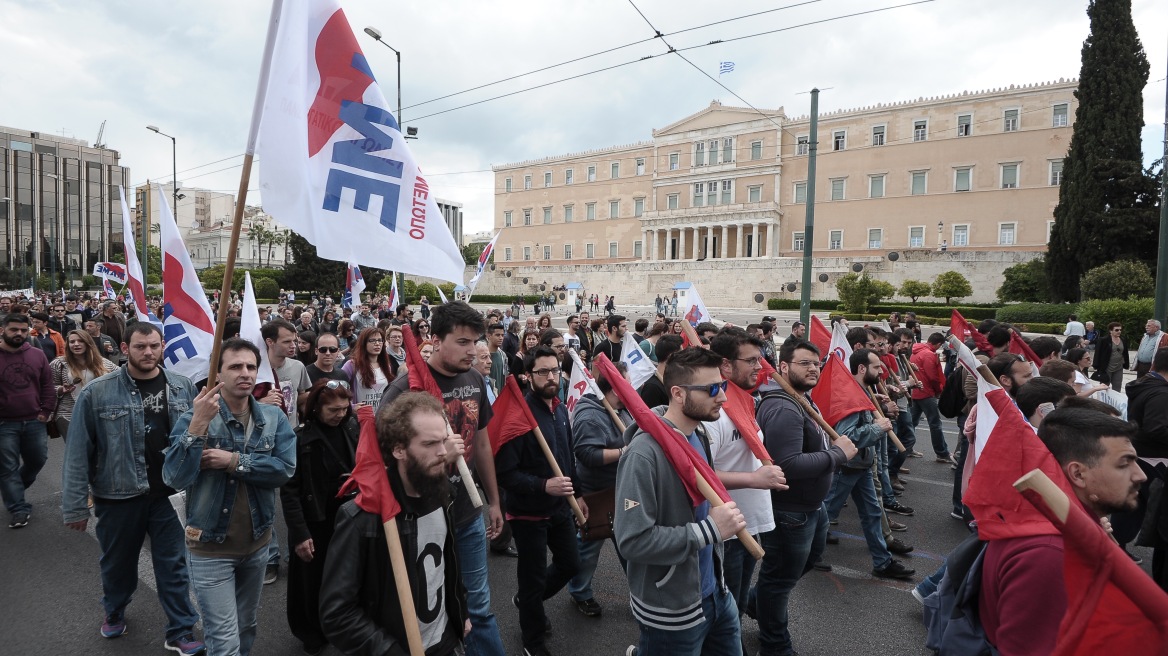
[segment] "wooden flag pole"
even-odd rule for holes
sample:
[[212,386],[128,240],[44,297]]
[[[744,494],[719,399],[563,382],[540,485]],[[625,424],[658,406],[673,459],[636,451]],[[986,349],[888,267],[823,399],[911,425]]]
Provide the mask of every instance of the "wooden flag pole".
[[409,581],[409,572],[406,565],[400,537],[397,526],[396,516],[383,523],[390,560],[408,644],[410,656],[425,656],[425,649],[423,644]]
[[[869,388],[864,389],[875,408],[875,414],[881,418],[886,418],[877,400]],[[898,438],[893,430],[889,429],[887,435],[899,452],[903,453],[907,450]]]
[[601,396],[601,401],[621,435],[625,432],[626,427],[616,411],[605,397]]
[[[535,426],[533,431],[540,446],[553,472],[554,476],[559,477],[563,477],[563,473],[539,427]],[[568,502],[576,518],[578,523],[581,527],[585,526],[587,522],[579,505],[574,495],[576,491],[573,489],[573,494],[567,497]]]
[[[475,508],[482,508],[483,502],[479,494],[472,475],[463,455],[459,455],[456,460],[456,466],[458,471],[466,489],[470,500]],[[448,435],[455,435],[448,418],[446,420]]]
[[797,392],[783,376],[777,370],[771,373],[771,379],[778,384],[784,391],[798,402],[803,409],[827,434],[832,442],[841,438],[835,430],[820,414],[810,403],[803,394]]
[[239,240],[254,155],[249,151],[244,157],[230,240],[227,251],[227,256],[220,293],[219,304],[215,324],[213,348],[210,356],[207,387],[212,387],[216,384],[218,365],[220,357],[228,308]]
[[899,364],[908,372],[908,373],[913,382],[920,385],[920,381],[913,370],[910,359],[902,354],[897,356]]

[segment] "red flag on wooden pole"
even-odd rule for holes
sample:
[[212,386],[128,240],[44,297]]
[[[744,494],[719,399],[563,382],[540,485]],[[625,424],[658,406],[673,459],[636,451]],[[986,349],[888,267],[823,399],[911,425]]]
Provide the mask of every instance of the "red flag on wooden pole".
[[762,442],[760,436],[761,430],[755,418],[755,405],[750,393],[729,381],[726,391],[727,399],[723,406],[723,411],[727,413],[742,438],[755,456],[766,465],[772,465],[773,461]]
[[493,416],[487,428],[491,443],[493,453],[497,455],[502,446],[516,437],[535,430],[537,424],[514,377],[508,376],[505,384],[492,407]]
[[808,331],[808,340],[819,349],[821,356],[826,356],[830,348],[832,333],[822,322],[816,315],[811,315]]
[[812,399],[819,408],[823,419],[833,427],[850,414],[862,411],[875,411],[875,407],[866,393],[850,372],[848,366],[836,352],[829,356],[815,388],[811,392]]
[[963,343],[967,339],[972,338],[977,348],[983,351],[992,352],[992,347],[984,335],[983,335],[955,309],[951,313],[951,320],[950,331],[952,335],[957,336]]
[[357,489],[356,503],[362,510],[379,515],[384,523],[393,518],[400,512],[401,508],[389,484],[386,469],[376,431],[373,409],[368,406],[359,406],[357,412],[361,428],[359,440],[355,455],[355,465],[353,471],[340,490],[338,498],[343,497]]

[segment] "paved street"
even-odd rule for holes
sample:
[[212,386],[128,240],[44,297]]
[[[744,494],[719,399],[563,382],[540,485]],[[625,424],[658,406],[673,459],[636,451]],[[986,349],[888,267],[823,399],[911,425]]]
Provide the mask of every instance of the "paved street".
[[[125,656],[162,653],[164,617],[152,588],[153,577],[148,557],[140,562],[140,589],[128,611],[129,633],[116,640],[103,640],[98,633],[101,617],[97,543],[92,533],[80,535],[62,526],[59,508],[63,441],[51,440],[49,462],[28,494],[34,508],[30,525],[18,531],[0,527],[0,635],[4,636],[4,653],[19,655],[81,653]],[[919,605],[909,593],[912,584],[877,580],[870,575],[871,565],[854,507],[844,508],[839,527],[840,545],[827,547],[826,561],[833,565],[833,573],[811,572],[798,586],[791,600],[791,629],[797,650],[804,655],[855,653],[898,655],[926,654]],[[577,612],[564,591],[546,604],[554,628],[549,647],[557,655],[625,654],[625,648],[636,641],[637,630],[628,608],[627,589],[611,546],[605,546],[595,584],[596,598],[604,606],[604,617],[590,620]],[[901,477],[909,487],[901,502],[916,508],[916,516],[902,519],[910,530],[896,535],[917,548],[905,563],[917,570],[917,580],[933,571],[946,553],[968,533],[964,524],[949,517],[952,472],[947,465],[933,462],[926,427],[922,422],[917,448],[927,457],[907,461],[912,474]],[[298,641],[289,634],[285,614],[285,578],[264,589],[258,638],[253,653],[258,656],[300,653]],[[509,654],[521,654],[517,612],[509,601],[515,590],[515,561],[504,557],[490,556],[493,603]],[[743,324],[759,319],[759,311],[716,311],[717,318]],[[742,628],[752,651],[757,648],[757,624],[745,618]],[[945,428],[951,450],[956,444],[955,422],[946,419]],[[783,322],[795,313],[769,312]],[[1136,549],[1150,564],[1151,550]],[[281,525],[279,532],[282,543],[286,533]]]

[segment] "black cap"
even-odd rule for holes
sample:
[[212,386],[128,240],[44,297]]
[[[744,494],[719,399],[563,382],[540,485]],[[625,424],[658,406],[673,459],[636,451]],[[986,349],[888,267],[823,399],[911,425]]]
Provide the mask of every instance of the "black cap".
[[762,321],[768,321],[773,323],[777,321],[776,317],[770,316],[763,316],[761,320]]

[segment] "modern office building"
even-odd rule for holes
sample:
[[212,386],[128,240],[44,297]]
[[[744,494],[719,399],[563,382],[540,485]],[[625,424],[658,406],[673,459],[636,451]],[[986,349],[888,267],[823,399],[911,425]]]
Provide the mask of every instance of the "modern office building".
[[16,128],[0,127],[0,268],[9,273],[12,286],[25,286],[34,276],[54,271],[63,272],[68,280],[77,281],[91,273],[95,262],[108,260],[113,253],[122,251],[122,219],[119,188],[129,184],[129,169],[120,165],[120,152],[101,145],[90,146],[86,141]]
[[[803,257],[810,117],[789,118],[782,108],[758,111],[713,102],[708,107],[652,132],[652,140],[496,166],[495,228],[505,230],[496,248],[495,265],[504,268],[624,263]],[[1053,82],[977,91],[830,112],[819,116],[814,256],[818,258],[859,258],[916,250],[962,252],[1045,251],[1075,111],[1075,80]]]
[[438,198],[434,198],[444,218],[444,220],[456,243],[460,248],[464,245],[463,238],[463,204],[459,202],[445,200]]

